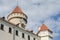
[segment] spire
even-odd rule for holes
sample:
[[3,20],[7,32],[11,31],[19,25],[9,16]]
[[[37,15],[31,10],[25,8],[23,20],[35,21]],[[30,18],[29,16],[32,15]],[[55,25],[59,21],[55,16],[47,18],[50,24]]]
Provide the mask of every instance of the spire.
[[17,5],[13,11],[12,13],[23,13],[21,9],[22,8],[19,8],[18,4],[18,0],[15,1],[17,1]]
[[17,6],[18,4],[18,0],[17,1]]
[[23,13],[21,9],[17,6],[16,7],[13,11],[12,13],[17,13],[15,12],[19,13]]
[[40,31],[49,30],[45,24],[42,24],[41,29],[40,27]]

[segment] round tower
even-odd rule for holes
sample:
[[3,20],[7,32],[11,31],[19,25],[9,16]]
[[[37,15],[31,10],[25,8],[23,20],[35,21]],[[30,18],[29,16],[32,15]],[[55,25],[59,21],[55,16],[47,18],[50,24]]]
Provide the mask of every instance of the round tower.
[[39,26],[39,30],[37,34],[39,34],[37,35],[41,37],[41,40],[52,40],[53,36],[52,35],[52,31],[49,29],[47,27],[44,23],[40,28]]
[[8,15],[7,19],[9,22],[14,24],[15,25],[19,25],[19,27],[21,27],[25,28],[25,27],[27,23],[27,15],[23,13],[21,9],[17,6],[16,7],[11,14]]

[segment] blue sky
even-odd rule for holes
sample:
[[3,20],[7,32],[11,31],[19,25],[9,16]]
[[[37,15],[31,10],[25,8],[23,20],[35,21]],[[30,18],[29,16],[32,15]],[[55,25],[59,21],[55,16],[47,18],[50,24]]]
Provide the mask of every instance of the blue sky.
[[[28,17],[28,21],[26,29],[33,30],[34,30],[35,34],[37,32],[40,26],[44,23],[46,26],[47,24],[47,27],[53,31],[53,40],[60,40],[60,0],[18,0],[18,5]],[[0,17],[4,16],[7,17],[9,13],[10,14],[11,13],[14,8],[15,8],[17,4],[17,0],[0,0]]]

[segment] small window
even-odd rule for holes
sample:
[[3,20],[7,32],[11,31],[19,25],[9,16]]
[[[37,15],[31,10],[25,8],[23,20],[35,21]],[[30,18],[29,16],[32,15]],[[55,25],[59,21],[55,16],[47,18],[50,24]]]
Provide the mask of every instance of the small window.
[[30,36],[28,34],[28,40],[30,40]]
[[1,30],[4,30],[4,26],[5,25],[1,24]]
[[18,30],[16,30],[16,34],[18,37]]
[[12,29],[10,27],[9,29],[9,33],[12,33]]
[[22,38],[24,38],[24,33],[22,33]]
[[35,40],[35,38],[32,39]]
[[25,25],[23,24],[21,24],[21,27],[25,28]]

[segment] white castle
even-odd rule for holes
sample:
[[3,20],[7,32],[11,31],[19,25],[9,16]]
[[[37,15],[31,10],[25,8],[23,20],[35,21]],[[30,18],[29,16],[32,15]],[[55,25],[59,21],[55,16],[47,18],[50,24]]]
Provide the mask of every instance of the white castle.
[[34,34],[33,31],[29,31],[25,29],[25,28],[27,24],[27,18],[28,18],[26,14],[24,14],[20,8],[18,7],[20,6],[16,6],[16,7],[11,14],[8,15],[7,19],[6,21],[4,17],[0,18],[0,40],[52,40],[53,39],[52,35],[52,31],[50,29],[49,30],[45,24],[41,24],[43,25],[40,27],[38,28],[40,28],[37,34]]

